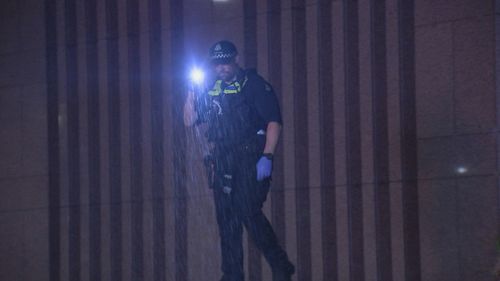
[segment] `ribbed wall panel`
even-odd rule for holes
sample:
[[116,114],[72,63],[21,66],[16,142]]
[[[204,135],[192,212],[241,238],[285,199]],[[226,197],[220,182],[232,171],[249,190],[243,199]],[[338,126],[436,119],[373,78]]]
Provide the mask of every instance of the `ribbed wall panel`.
[[[276,155],[272,187],[265,208],[280,242],[286,249],[297,270],[294,280],[414,281],[421,280],[419,232],[419,209],[416,114],[415,9],[413,1],[245,0],[223,2],[171,1],[106,0],[102,1],[46,0],[46,56],[49,152],[50,218],[49,224],[50,280],[217,280],[220,276],[220,253],[212,199],[200,160],[206,148],[202,129],[185,129],[181,121],[185,90],[184,76],[192,62],[203,64],[208,47],[218,39],[228,39],[237,43],[242,61],[248,66],[255,67],[274,87],[282,108],[284,127]],[[271,270],[251,242],[245,240],[245,265],[247,280],[271,280]]]

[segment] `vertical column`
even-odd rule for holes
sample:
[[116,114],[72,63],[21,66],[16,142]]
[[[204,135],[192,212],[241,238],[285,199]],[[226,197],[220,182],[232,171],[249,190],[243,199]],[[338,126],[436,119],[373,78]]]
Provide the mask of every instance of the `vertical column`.
[[184,102],[183,88],[184,89],[182,74],[184,69],[183,65],[184,51],[183,1],[170,1],[170,8],[171,44],[172,71],[172,81],[171,96],[172,116],[173,138],[172,143],[174,148],[173,159],[174,206],[175,216],[175,281],[185,281],[189,280],[188,276],[187,257],[187,216],[186,169],[186,159],[185,155],[186,149],[186,139],[185,130],[183,126],[182,111],[182,106],[178,106]]
[[391,240],[392,268],[393,279],[398,280],[405,280],[404,271],[403,212],[401,174],[401,164],[400,150],[401,141],[400,110],[399,79],[400,75],[399,70],[399,38],[398,15],[398,0],[385,0],[385,10],[386,23],[385,27],[386,33],[386,43],[387,55],[386,59],[387,75],[387,114],[391,117],[387,119],[388,127],[388,145],[389,167],[389,181],[391,212]]
[[256,12],[257,8],[256,0],[243,0],[243,10],[244,22],[243,26],[244,36],[244,49],[245,67],[257,67],[257,17]]
[[109,231],[110,239],[110,249],[111,281],[122,281],[122,220],[121,199],[122,195],[121,186],[121,143],[120,120],[121,119],[120,106],[119,73],[119,55],[118,32],[118,13],[117,0],[106,0],[106,23],[107,43],[106,47],[107,57],[107,76],[109,135],[108,143],[109,151],[109,175],[110,197],[110,227]]
[[127,0],[126,4],[127,16],[127,33],[128,55],[127,59],[128,63],[129,119],[130,160],[130,179],[131,187],[130,191],[131,205],[131,223],[130,227],[131,235],[131,281],[139,281],[143,279],[143,192],[143,166],[141,145],[142,141],[141,93],[140,84],[139,24],[139,4],[137,0]]
[[385,0],[380,1],[372,0],[370,4],[371,8],[371,61],[372,91],[373,103],[372,107],[373,121],[373,161],[374,173],[375,237],[376,243],[377,279],[391,281],[392,277],[391,231],[390,224],[390,207],[388,141],[387,87],[387,77],[385,17]]
[[344,15],[345,61],[345,92],[346,124],[346,158],[347,180],[347,196],[348,218],[350,272],[350,281],[359,281],[364,280],[363,226],[362,176],[361,169],[361,147],[360,124],[360,101],[359,78],[359,57],[358,28],[358,1],[345,0],[343,9]]
[[48,162],[49,184],[48,200],[49,206],[49,280],[58,281],[61,279],[59,274],[60,264],[60,248],[59,244],[60,240],[60,184],[59,176],[60,170],[59,133],[59,123],[58,118],[59,114],[58,105],[59,101],[58,80],[57,46],[56,7],[56,0],[45,0],[45,19],[46,41],[46,68],[47,90],[47,119],[48,141]]
[[337,269],[337,243],[335,181],[335,149],[333,145],[335,139],[333,95],[332,36],[332,5],[330,0],[320,0],[318,4],[318,46],[319,66],[319,86],[320,102],[319,106],[320,118],[321,184],[321,200],[322,216],[321,220],[323,267],[323,280],[338,280]]
[[89,275],[90,280],[101,281],[101,194],[100,177],[100,141],[99,125],[100,121],[99,114],[99,89],[98,80],[99,74],[97,48],[97,5],[96,0],[85,1],[86,45],[87,83],[88,117],[88,157],[89,187],[88,191],[89,201]]
[[65,0],[65,4],[64,8],[65,14],[65,29],[66,67],[67,89],[66,87],[68,118],[68,170],[69,188],[68,192],[69,212],[69,231],[68,235],[69,241],[69,280],[80,280],[80,241],[81,237],[80,228],[80,161],[79,147],[80,145],[79,138],[79,110],[78,87],[77,52],[76,2],[73,0]]
[[417,143],[416,120],[415,77],[415,49],[414,26],[414,1],[400,0],[398,8],[399,24],[399,50],[400,62],[399,66],[400,76],[400,107],[401,121],[400,125],[401,129],[401,163],[402,185],[403,221],[404,248],[405,268],[405,277],[406,281],[417,281],[421,279],[420,260],[419,217],[418,199],[417,170]]
[[292,81],[293,85],[294,105],[295,172],[296,192],[297,244],[297,276],[298,280],[311,280],[311,255],[310,251],[311,247],[310,222],[309,179],[308,152],[307,92],[307,76],[304,70],[307,64],[306,57],[306,21],[305,0],[292,0],[292,22],[293,74]]
[[337,260],[337,280],[349,280],[349,244],[347,206],[347,186],[346,151],[345,147],[346,135],[346,122],[345,93],[346,89],[345,68],[345,44],[344,27],[345,23],[344,18],[344,1],[332,1],[332,46],[333,50],[332,54],[333,86],[333,110],[335,131],[334,138],[334,145],[336,149],[334,154],[335,160],[335,194],[336,212],[335,216],[336,220],[336,226],[337,254],[339,258]]
[[[495,0],[495,61],[495,78],[496,100],[497,102],[496,107],[497,119],[496,117],[497,129],[500,124],[500,0]],[[497,188],[498,191],[497,196],[497,219],[496,217],[497,225],[497,235],[500,235],[500,181],[497,181]],[[498,159],[500,159],[500,135],[497,134],[497,170],[500,170],[500,162]]]
[[166,273],[165,266],[166,262],[165,251],[165,208],[164,204],[165,200],[164,183],[164,149],[163,145],[164,141],[163,128],[164,124],[163,119],[164,110],[163,109],[164,102],[163,97],[164,93],[162,85],[162,56],[160,0],[149,0],[149,18],[150,42],[149,46],[151,77],[151,102],[152,152],[152,182],[153,226],[153,279],[159,281],[166,281]]

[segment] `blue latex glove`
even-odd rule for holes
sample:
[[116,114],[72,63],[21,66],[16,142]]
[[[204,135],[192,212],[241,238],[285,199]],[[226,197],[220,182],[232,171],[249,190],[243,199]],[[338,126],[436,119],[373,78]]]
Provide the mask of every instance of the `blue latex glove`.
[[256,165],[257,171],[257,180],[260,181],[261,181],[271,176],[272,170],[272,160],[271,160],[264,156],[262,156],[259,160]]

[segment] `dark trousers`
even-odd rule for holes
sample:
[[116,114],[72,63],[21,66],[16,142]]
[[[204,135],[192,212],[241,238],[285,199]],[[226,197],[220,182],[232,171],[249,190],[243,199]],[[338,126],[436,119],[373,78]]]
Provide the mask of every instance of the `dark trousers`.
[[224,160],[224,165],[218,165],[217,178],[213,187],[217,219],[221,244],[223,281],[244,281],[243,262],[243,249],[242,240],[243,226],[247,231],[249,236],[264,256],[274,272],[293,272],[293,266],[289,261],[286,253],[281,247],[270,223],[262,211],[262,207],[269,191],[270,181],[266,180],[260,182],[256,181],[256,165],[259,155],[243,153],[235,153],[233,159],[228,158],[227,153]]

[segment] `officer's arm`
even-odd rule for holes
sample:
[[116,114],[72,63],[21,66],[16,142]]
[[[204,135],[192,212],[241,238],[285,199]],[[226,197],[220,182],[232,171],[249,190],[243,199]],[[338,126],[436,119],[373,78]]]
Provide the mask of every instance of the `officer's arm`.
[[197,118],[197,114],[195,108],[195,103],[194,92],[189,90],[188,95],[186,101],[184,105],[183,113],[184,117],[184,122],[185,126],[191,126],[196,122]]
[[272,121],[268,123],[266,133],[266,140],[265,147],[263,153],[269,153],[274,154],[280,135],[281,131],[281,124],[277,122],[273,121]]

